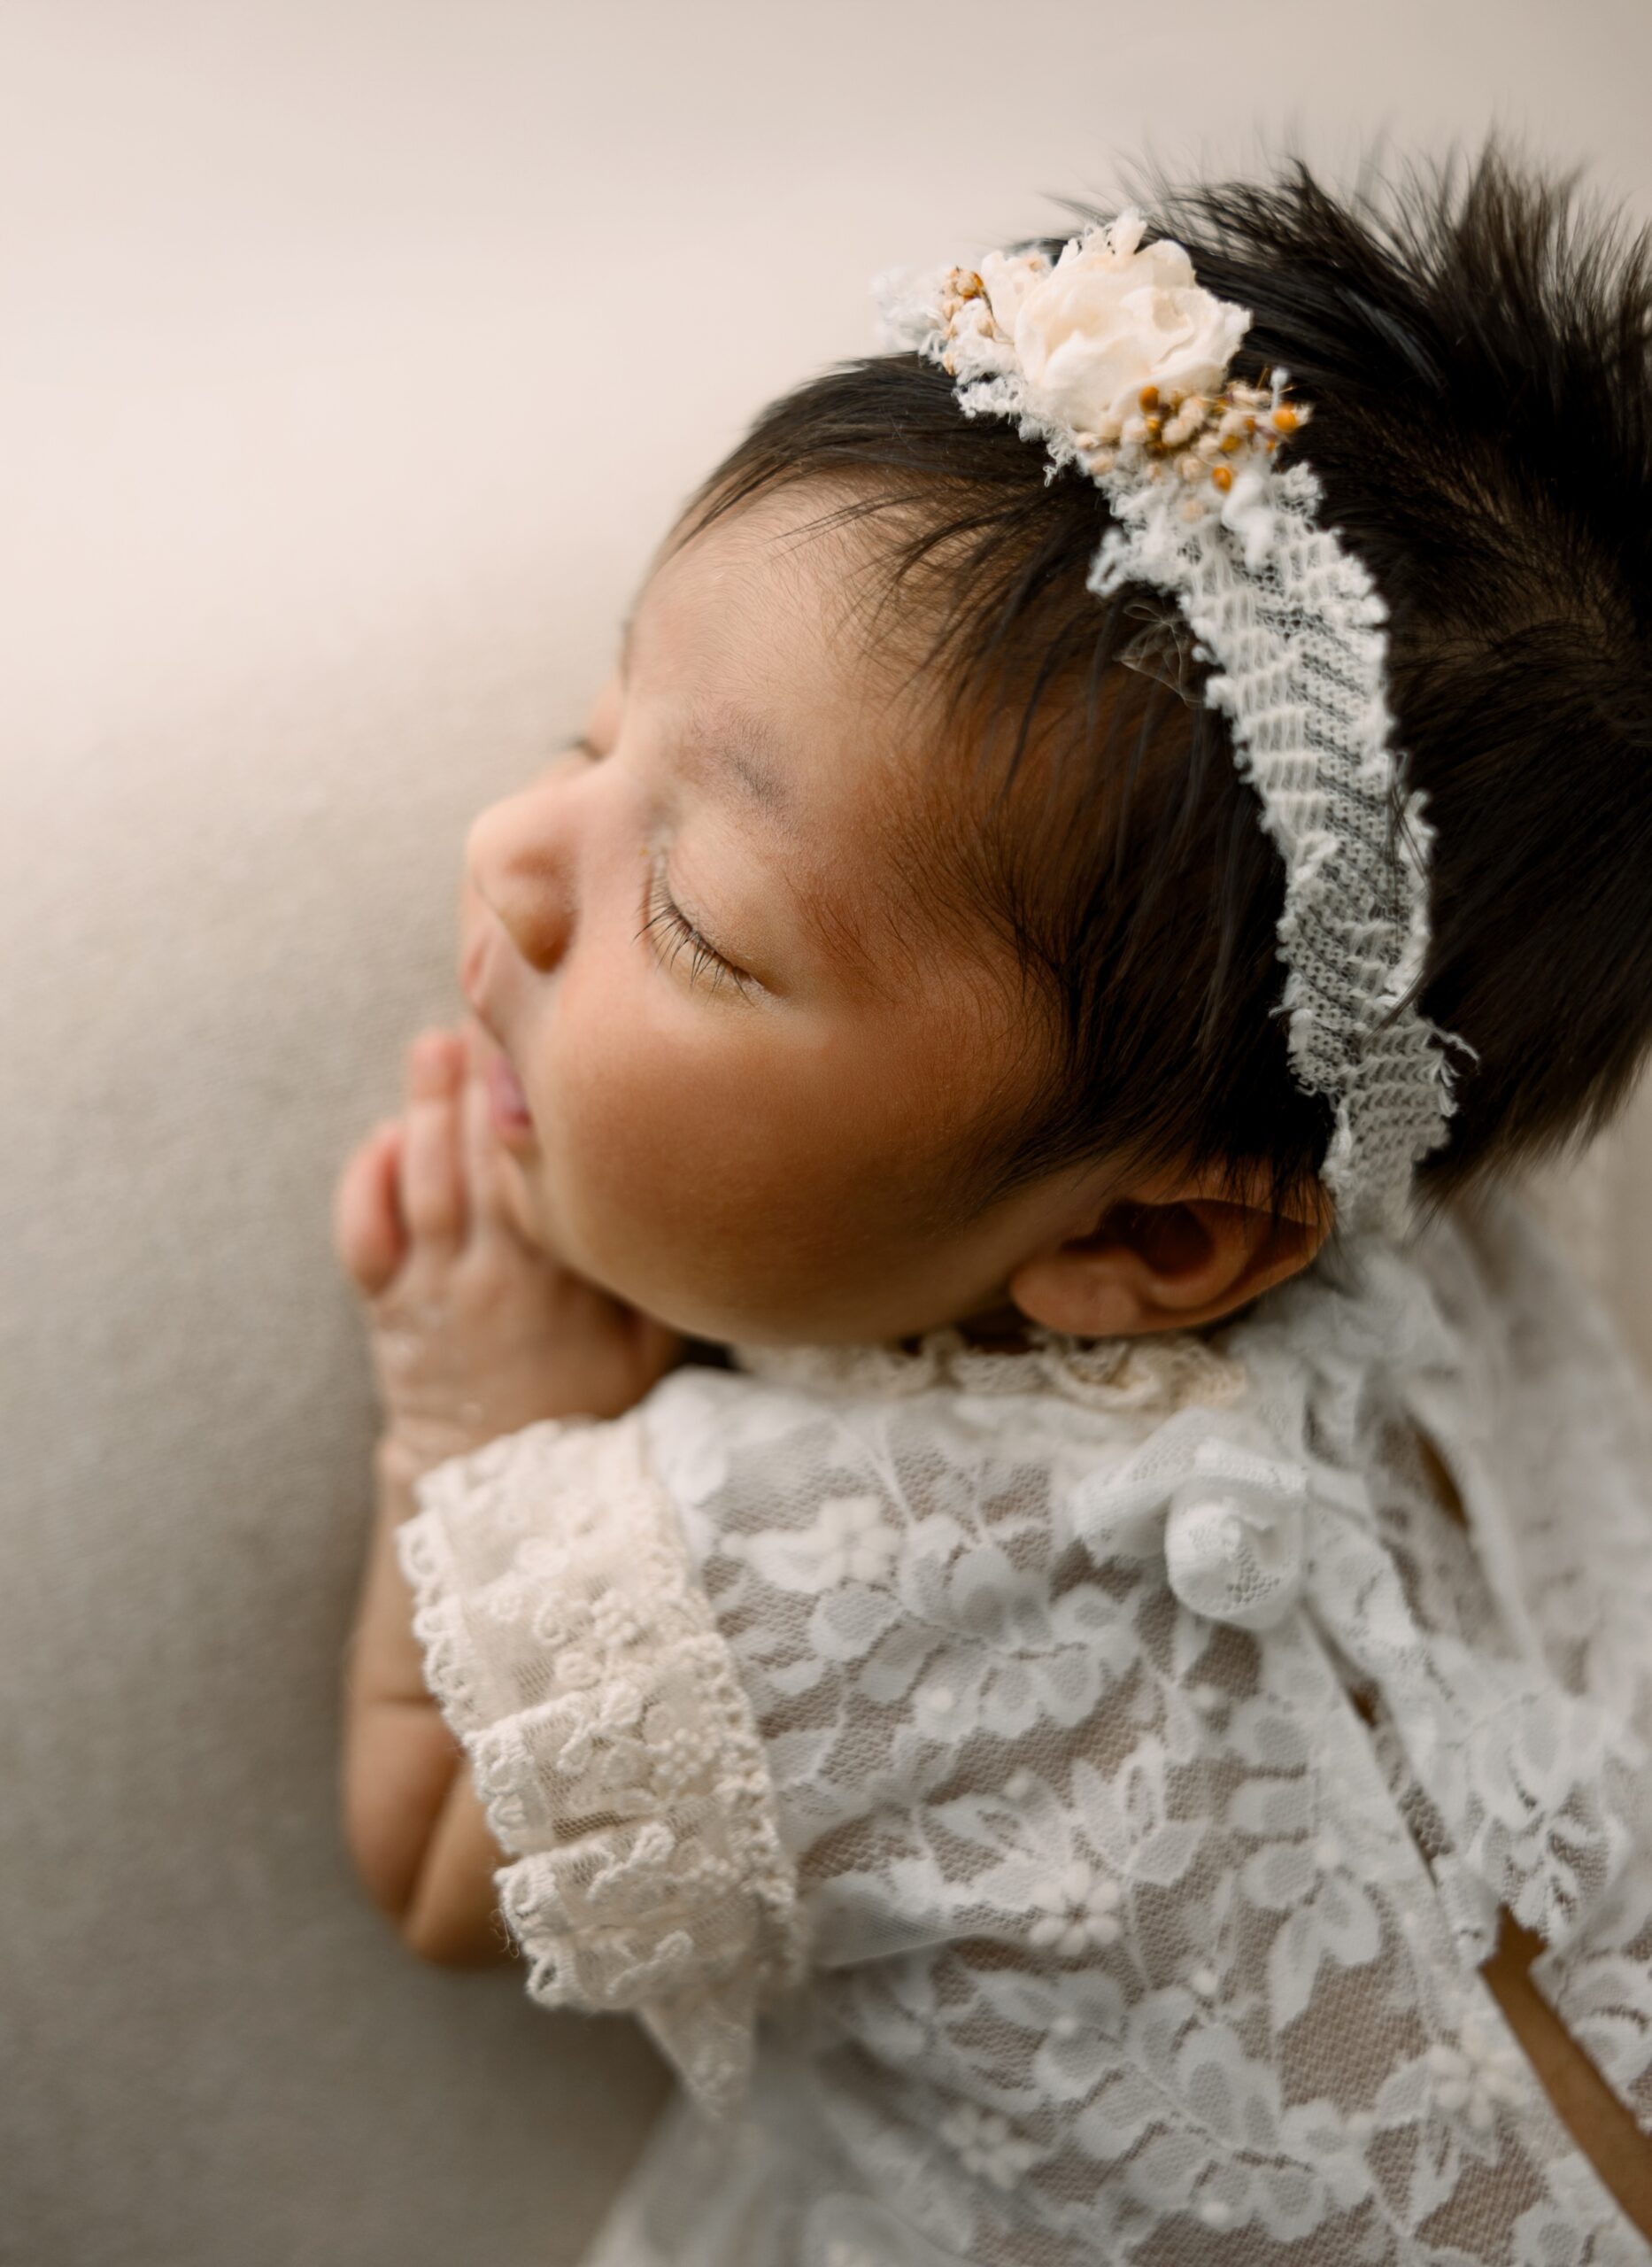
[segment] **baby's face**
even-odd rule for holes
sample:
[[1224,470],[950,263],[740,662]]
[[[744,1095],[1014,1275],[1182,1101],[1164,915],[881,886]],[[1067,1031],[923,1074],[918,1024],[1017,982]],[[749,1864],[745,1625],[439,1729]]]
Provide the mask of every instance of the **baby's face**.
[[938,777],[913,710],[868,660],[845,601],[856,552],[846,536],[803,531],[825,507],[801,491],[744,507],[664,558],[643,591],[621,665],[592,709],[587,739],[521,793],[482,812],[468,836],[461,954],[466,995],[514,1068],[531,1122],[504,1129],[518,1224],[583,1275],[678,1328],[727,1342],[774,1342],[897,1337],[992,1310],[1041,1215],[1034,1191],[960,1222],[955,1200],[961,1149],[996,1113],[1031,1097],[1039,1072],[1014,958],[981,923],[947,924],[924,911],[921,784]]

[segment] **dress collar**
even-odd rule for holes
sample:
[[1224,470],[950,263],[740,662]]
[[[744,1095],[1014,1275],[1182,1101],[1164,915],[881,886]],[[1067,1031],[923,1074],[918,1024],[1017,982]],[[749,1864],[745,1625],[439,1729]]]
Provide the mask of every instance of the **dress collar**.
[[990,1396],[1042,1392],[1109,1411],[1175,1409],[1193,1402],[1221,1406],[1240,1397],[1247,1375],[1241,1364],[1193,1333],[1170,1333],[1135,1338],[1078,1338],[1031,1324],[1024,1349],[995,1351],[973,1344],[954,1327],[940,1327],[911,1342],[776,1348],[736,1346],[730,1350],[736,1367],[755,1377],[827,1395],[900,1398],[941,1387]]

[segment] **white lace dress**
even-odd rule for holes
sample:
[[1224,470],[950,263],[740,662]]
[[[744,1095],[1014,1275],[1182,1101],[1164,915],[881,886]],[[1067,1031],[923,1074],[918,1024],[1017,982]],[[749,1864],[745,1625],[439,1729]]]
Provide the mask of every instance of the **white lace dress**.
[[[606,2267],[1073,2267],[1501,2262],[1539,2267],[1652,2259],[1560,2125],[1479,1977],[1502,1906],[1546,1942],[1536,1984],[1645,2131],[1652,2123],[1652,1438],[1639,1388],[1602,1314],[1525,1215],[1502,1198],[1401,1250],[1374,1243],[1276,1292],[1216,1335],[984,1353],[942,1332],[922,1347],[742,1356],[741,1370],[680,1369],[620,1421],[537,1425],[433,1473],[402,1539],[432,1687],[466,1745],[508,1864],[498,1884],[541,2001],[641,2015],[684,2081],[598,2251]],[[1454,1481],[1466,1519],[1447,1509],[1425,1443]]]

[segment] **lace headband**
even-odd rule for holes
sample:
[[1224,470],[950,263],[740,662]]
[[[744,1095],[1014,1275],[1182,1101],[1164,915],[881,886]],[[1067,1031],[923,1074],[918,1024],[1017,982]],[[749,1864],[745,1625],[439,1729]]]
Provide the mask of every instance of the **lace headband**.
[[918,352],[951,375],[964,414],[1007,417],[1048,450],[1048,478],[1069,463],[1082,467],[1103,491],[1114,518],[1087,577],[1100,598],[1138,582],[1173,595],[1210,668],[1205,699],[1230,717],[1236,765],[1261,798],[1262,826],[1284,859],[1286,891],[1278,932],[1290,1057],[1299,1085],[1331,1102],[1335,1126],[1322,1172],[1344,1232],[1402,1235],[1412,1223],[1415,1164],[1443,1141],[1453,1105],[1447,1036],[1410,1004],[1430,940],[1425,867],[1432,839],[1418,793],[1402,793],[1384,688],[1386,610],[1363,567],[1316,517],[1323,492],[1308,465],[1276,466],[1277,447],[1308,418],[1277,370],[1264,390],[1229,379],[1229,367],[1251,321],[1248,312],[1198,287],[1187,251],[1168,240],[1143,244],[1144,221],[1133,210],[1067,243],[1054,263],[1039,251],[986,254],[977,267],[878,279],[886,347]]

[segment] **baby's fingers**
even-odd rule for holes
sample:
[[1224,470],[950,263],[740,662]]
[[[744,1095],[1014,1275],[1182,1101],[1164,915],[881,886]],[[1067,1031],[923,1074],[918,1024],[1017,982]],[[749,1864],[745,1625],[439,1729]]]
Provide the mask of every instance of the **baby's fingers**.
[[333,1215],[333,1247],[340,1265],[367,1297],[374,1297],[388,1286],[401,1265],[406,1250],[405,1228],[400,1216],[398,1181],[402,1132],[399,1119],[382,1121],[350,1157],[336,1188]]
[[459,1111],[465,1172],[472,1209],[471,1226],[473,1234],[483,1235],[497,1228],[516,1228],[505,1193],[502,1154],[493,1122],[488,1080],[487,1057],[479,1041],[470,1045]]
[[464,1072],[461,1043],[451,1033],[438,1031],[421,1033],[409,1053],[409,1107],[405,1123],[400,1179],[401,1209],[415,1241],[444,1252],[457,1249],[465,1234],[467,1208],[459,1126],[459,1094]]

